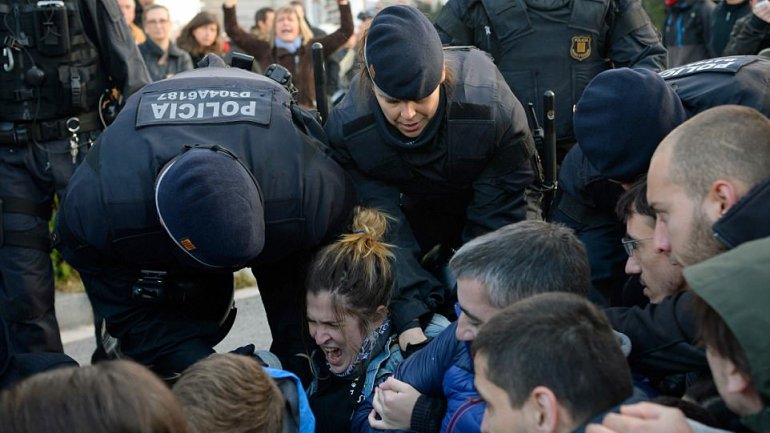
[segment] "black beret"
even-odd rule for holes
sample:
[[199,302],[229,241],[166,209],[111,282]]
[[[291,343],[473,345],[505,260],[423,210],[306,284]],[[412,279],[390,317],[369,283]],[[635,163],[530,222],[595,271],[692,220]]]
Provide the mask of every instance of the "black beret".
[[156,207],[161,224],[177,246],[199,263],[213,268],[233,268],[242,266],[259,255],[264,245],[264,221],[262,197],[258,185],[249,171],[230,153],[217,146],[192,148],[170,162],[162,169],[156,180],[155,193]]
[[420,100],[434,92],[440,83],[444,65],[442,45],[438,33],[425,15],[414,7],[405,5],[396,5],[385,8],[375,16],[367,33],[364,55],[369,74],[376,86],[389,96],[401,100]]
[[602,72],[590,81],[576,106],[574,117],[574,131],[579,146],[592,165],[606,178],[631,183],[647,171],[652,156],[659,143],[672,130],[687,119],[687,114],[678,95],[657,73],[646,69],[619,68]]

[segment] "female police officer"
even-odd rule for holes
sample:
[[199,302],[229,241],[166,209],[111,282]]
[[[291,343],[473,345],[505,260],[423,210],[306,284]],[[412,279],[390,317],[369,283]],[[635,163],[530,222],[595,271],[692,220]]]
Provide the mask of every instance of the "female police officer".
[[352,82],[350,91],[331,113],[325,127],[337,159],[352,175],[360,198],[366,206],[380,209],[396,219],[386,240],[395,245],[396,283],[391,309],[402,349],[426,340],[418,325],[446,303],[445,287],[418,263],[422,256],[438,244],[448,251],[481,234],[526,218],[528,206],[537,197],[527,193],[539,170],[524,110],[486,54],[473,48],[463,47],[443,50],[436,30],[422,13],[410,6],[396,5],[384,9],[373,20],[364,44],[364,70]]

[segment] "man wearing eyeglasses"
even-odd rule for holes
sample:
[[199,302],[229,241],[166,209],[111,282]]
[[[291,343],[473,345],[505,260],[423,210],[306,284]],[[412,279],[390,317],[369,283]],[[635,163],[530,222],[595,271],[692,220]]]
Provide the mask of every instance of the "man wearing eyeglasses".
[[148,70],[153,81],[157,81],[171,77],[177,73],[193,69],[191,57],[187,52],[177,47],[170,39],[172,25],[168,9],[161,5],[152,4],[143,12],[143,26],[147,39],[144,43],[140,44],[139,48]]
[[686,289],[686,284],[682,274],[682,268],[680,264],[672,262],[665,251],[656,248],[653,241],[655,222],[655,214],[646,199],[646,178],[642,178],[631,186],[619,199],[616,210],[620,220],[625,222],[626,228],[626,235],[622,240],[622,245],[628,256],[625,268],[626,274],[639,276],[644,295],[649,298],[651,303],[658,304],[666,297]]

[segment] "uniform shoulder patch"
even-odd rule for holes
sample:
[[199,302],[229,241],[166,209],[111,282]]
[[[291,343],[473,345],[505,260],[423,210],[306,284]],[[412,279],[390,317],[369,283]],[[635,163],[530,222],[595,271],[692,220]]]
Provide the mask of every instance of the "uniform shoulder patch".
[[271,116],[273,89],[268,88],[258,89],[228,87],[203,87],[194,89],[176,90],[166,89],[149,91],[141,94],[136,116],[136,127],[155,125],[184,124],[206,124],[241,121],[250,122],[265,126],[269,125]]
[[579,35],[571,37],[570,55],[574,60],[582,61],[590,57],[592,50],[592,35]]
[[677,67],[674,67],[660,72],[659,75],[665,79],[682,77],[707,72],[717,72],[734,74],[744,66],[759,60],[756,56],[735,56],[729,57],[713,58],[700,61]]

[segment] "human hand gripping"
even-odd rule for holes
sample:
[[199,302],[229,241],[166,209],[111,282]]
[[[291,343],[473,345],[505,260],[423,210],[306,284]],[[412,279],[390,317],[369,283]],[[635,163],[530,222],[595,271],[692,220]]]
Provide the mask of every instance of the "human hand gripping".
[[237,5],[237,0],[224,0],[224,6],[227,8],[231,8]]
[[687,419],[679,409],[646,402],[620,407],[620,414],[614,413],[607,414],[603,420],[602,424],[589,424],[585,433],[658,433],[662,432],[671,433],[693,433]]
[[[371,428],[383,430],[409,430],[411,425],[411,418],[413,409],[417,400],[421,394],[413,387],[406,383],[390,377],[376,388],[372,404],[374,409],[370,413],[368,417]],[[378,414],[380,419],[377,419]]]

